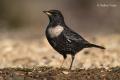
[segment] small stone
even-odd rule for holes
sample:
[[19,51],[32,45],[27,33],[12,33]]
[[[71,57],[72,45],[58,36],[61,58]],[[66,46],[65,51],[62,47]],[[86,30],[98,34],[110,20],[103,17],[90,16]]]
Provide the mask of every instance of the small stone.
[[70,72],[66,71],[61,71],[65,74],[68,74]]

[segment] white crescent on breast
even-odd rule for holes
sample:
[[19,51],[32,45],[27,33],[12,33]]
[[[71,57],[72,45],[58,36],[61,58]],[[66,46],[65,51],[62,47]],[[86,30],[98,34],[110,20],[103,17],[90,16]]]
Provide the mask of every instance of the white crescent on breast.
[[51,36],[49,37],[55,38],[53,37],[58,37],[64,29],[62,26],[58,25],[59,26],[53,27],[48,28],[48,34]]

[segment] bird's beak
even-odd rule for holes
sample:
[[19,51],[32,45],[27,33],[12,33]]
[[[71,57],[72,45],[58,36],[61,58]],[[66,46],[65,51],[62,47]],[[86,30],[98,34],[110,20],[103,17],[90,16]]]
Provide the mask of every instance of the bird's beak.
[[44,13],[50,16],[51,15],[53,15],[48,11],[43,11]]

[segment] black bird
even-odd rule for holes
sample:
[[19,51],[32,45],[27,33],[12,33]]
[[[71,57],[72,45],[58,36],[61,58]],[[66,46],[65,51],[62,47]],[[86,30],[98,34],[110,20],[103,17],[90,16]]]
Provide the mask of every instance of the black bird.
[[71,29],[65,24],[63,15],[62,14],[59,10],[51,10],[47,11],[42,11],[47,14],[49,18],[49,23],[46,30],[46,35],[47,39],[50,44],[56,51],[62,55],[64,59],[63,61],[63,63],[66,58],[67,58],[67,54],[70,54],[72,57],[72,61],[70,65],[70,66],[69,70],[70,68],[71,70],[72,66],[76,53],[78,52],[84,48],[97,47],[95,48],[105,49],[104,47],[90,43],[82,37],[77,33],[75,32]]

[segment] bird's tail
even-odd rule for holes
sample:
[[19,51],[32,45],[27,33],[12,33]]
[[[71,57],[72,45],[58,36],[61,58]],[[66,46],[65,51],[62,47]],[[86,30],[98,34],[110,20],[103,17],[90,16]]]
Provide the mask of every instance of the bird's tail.
[[86,45],[86,47],[94,47],[102,49],[105,49],[105,47],[94,44],[89,43],[89,44]]

